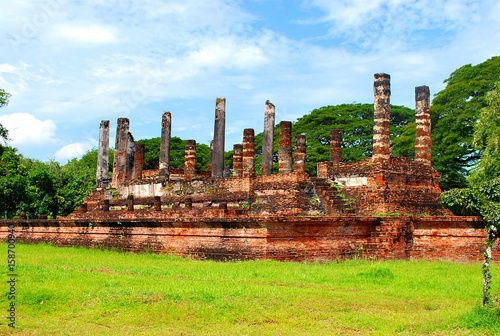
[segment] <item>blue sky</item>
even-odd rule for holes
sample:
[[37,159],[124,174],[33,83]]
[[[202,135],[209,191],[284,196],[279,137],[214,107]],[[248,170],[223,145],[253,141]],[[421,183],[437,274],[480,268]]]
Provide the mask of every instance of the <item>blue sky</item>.
[[443,82],[453,70],[465,64],[476,64],[500,53],[500,3],[496,0],[467,1],[423,0],[289,0],[185,0],[181,1],[137,0],[126,1],[110,0],[71,1],[67,0],[16,0],[3,5],[0,19],[0,87],[12,94],[9,106],[0,109],[0,123],[9,129],[12,144],[22,155],[46,161],[54,159],[64,163],[97,145],[100,120],[111,120],[112,146],[117,117],[129,117],[134,138],[141,139],[160,136],[161,116],[164,111],[172,111],[172,135],[208,144],[212,137],[216,97],[226,97],[226,151],[241,141],[244,128],[254,128],[256,133],[262,132],[264,104],[267,98],[276,105],[276,122],[284,120],[293,121],[320,106],[357,102],[373,102],[373,73],[388,72],[392,79],[391,103],[414,108],[414,86],[429,85],[433,95],[445,87]]

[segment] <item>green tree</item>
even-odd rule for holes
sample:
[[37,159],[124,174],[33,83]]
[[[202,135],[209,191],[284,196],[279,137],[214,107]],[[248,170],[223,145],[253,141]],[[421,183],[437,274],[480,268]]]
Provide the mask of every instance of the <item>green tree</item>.
[[55,218],[59,212],[59,203],[56,196],[58,185],[58,177],[60,168],[58,163],[54,162],[45,163],[37,160],[25,159],[25,163],[27,171],[26,180],[26,194],[23,200],[20,204],[18,208],[26,213],[30,217],[36,217],[40,215],[47,215]]
[[[59,215],[66,216],[76,209],[88,195],[91,190],[95,189],[98,150],[92,149],[84,154],[80,159],[74,158],[61,167],[60,172],[59,186],[57,190],[57,198],[60,205],[59,211]],[[110,172],[112,169],[112,155],[110,155],[109,166]]]
[[482,109],[479,115],[478,121],[474,128],[473,143],[476,149],[482,152],[481,159],[472,171],[469,180],[474,186],[484,181],[495,178],[500,176],[500,84],[497,84],[495,88],[486,95],[485,99],[487,106]]
[[[0,89],[0,107],[6,106],[8,103],[9,99],[11,95],[3,90],[4,89]],[[0,124],[0,140],[1,138],[5,144],[7,142],[9,138],[8,134],[8,130],[5,128]]]
[[18,213],[18,206],[26,199],[27,173],[26,165],[23,162],[23,157],[19,154],[15,148],[0,145],[0,210],[2,215],[5,214],[10,218]]
[[[335,129],[341,129],[343,134],[342,157],[343,161],[350,162],[359,161],[372,155],[373,137],[373,104],[343,104],[334,106],[325,106],[314,110],[310,113],[298,119],[292,126],[292,147],[296,134],[306,134],[307,148],[306,170],[311,175],[316,175],[316,162],[329,161],[330,149],[330,130]],[[390,135],[392,144],[391,153],[395,156],[405,156],[414,157],[415,127],[415,113],[412,109],[402,106],[391,105],[391,124]],[[256,161],[257,171],[260,170],[263,134],[259,133],[255,138],[256,146]],[[274,152],[277,153],[279,138],[279,126],[275,126]],[[276,154],[273,161],[277,164],[278,158]],[[272,169],[277,169],[277,165]]]
[[470,64],[462,66],[456,70],[445,80],[446,88],[437,93],[432,102],[431,112],[432,118],[433,154],[433,165],[441,174],[441,186],[444,191],[453,188],[462,188],[467,186],[467,177],[470,171],[477,163],[481,156],[482,150],[473,145],[474,126],[478,120],[481,109],[487,106],[486,93],[493,90],[496,82],[500,80],[500,55],[474,66]]
[[486,106],[482,108],[478,116],[478,120],[474,127],[473,137],[475,149],[482,152],[481,159],[468,179],[470,187],[453,189],[443,192],[441,196],[441,202],[456,214],[465,215],[478,215],[482,217],[486,226],[487,235],[483,266],[483,304],[487,305],[490,300],[490,288],[491,276],[490,271],[491,251],[500,232],[500,131],[500,93],[497,87],[486,95]]

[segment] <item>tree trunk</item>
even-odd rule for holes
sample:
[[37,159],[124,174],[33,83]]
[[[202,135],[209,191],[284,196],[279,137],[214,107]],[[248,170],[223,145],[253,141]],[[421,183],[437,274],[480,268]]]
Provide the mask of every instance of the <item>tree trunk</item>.
[[490,296],[490,286],[491,278],[490,269],[490,265],[492,254],[492,248],[495,242],[496,238],[497,228],[493,225],[487,226],[487,232],[488,234],[486,242],[486,250],[484,254],[484,259],[482,267],[483,277],[483,306],[487,306],[489,304]]

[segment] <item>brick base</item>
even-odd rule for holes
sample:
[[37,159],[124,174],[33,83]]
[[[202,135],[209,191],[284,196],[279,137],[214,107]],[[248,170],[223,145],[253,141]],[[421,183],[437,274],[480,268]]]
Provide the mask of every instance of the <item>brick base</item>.
[[[80,246],[117,249],[128,251],[150,251],[160,253],[170,253],[204,259],[228,260],[265,259],[303,261],[326,261],[353,258],[388,259],[418,259],[456,261],[481,261],[486,236],[482,221],[476,217],[443,216],[429,217],[363,217],[359,216],[317,217],[250,216],[230,220],[213,215],[203,218],[156,219],[149,215],[135,219],[120,218],[120,210],[104,220],[92,221],[81,219],[0,221],[0,239],[7,242],[8,226],[15,225],[16,241],[25,243],[48,242],[58,246]],[[497,243],[493,257],[498,260],[500,249]]]

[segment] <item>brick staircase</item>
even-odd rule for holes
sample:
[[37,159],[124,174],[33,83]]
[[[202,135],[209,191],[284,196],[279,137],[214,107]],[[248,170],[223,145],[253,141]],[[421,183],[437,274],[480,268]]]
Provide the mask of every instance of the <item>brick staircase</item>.
[[319,198],[324,208],[328,215],[333,215],[352,214],[353,210],[349,208],[343,198],[339,196],[339,191],[328,182],[325,178],[320,178],[316,177],[310,179],[314,186],[316,194]]

